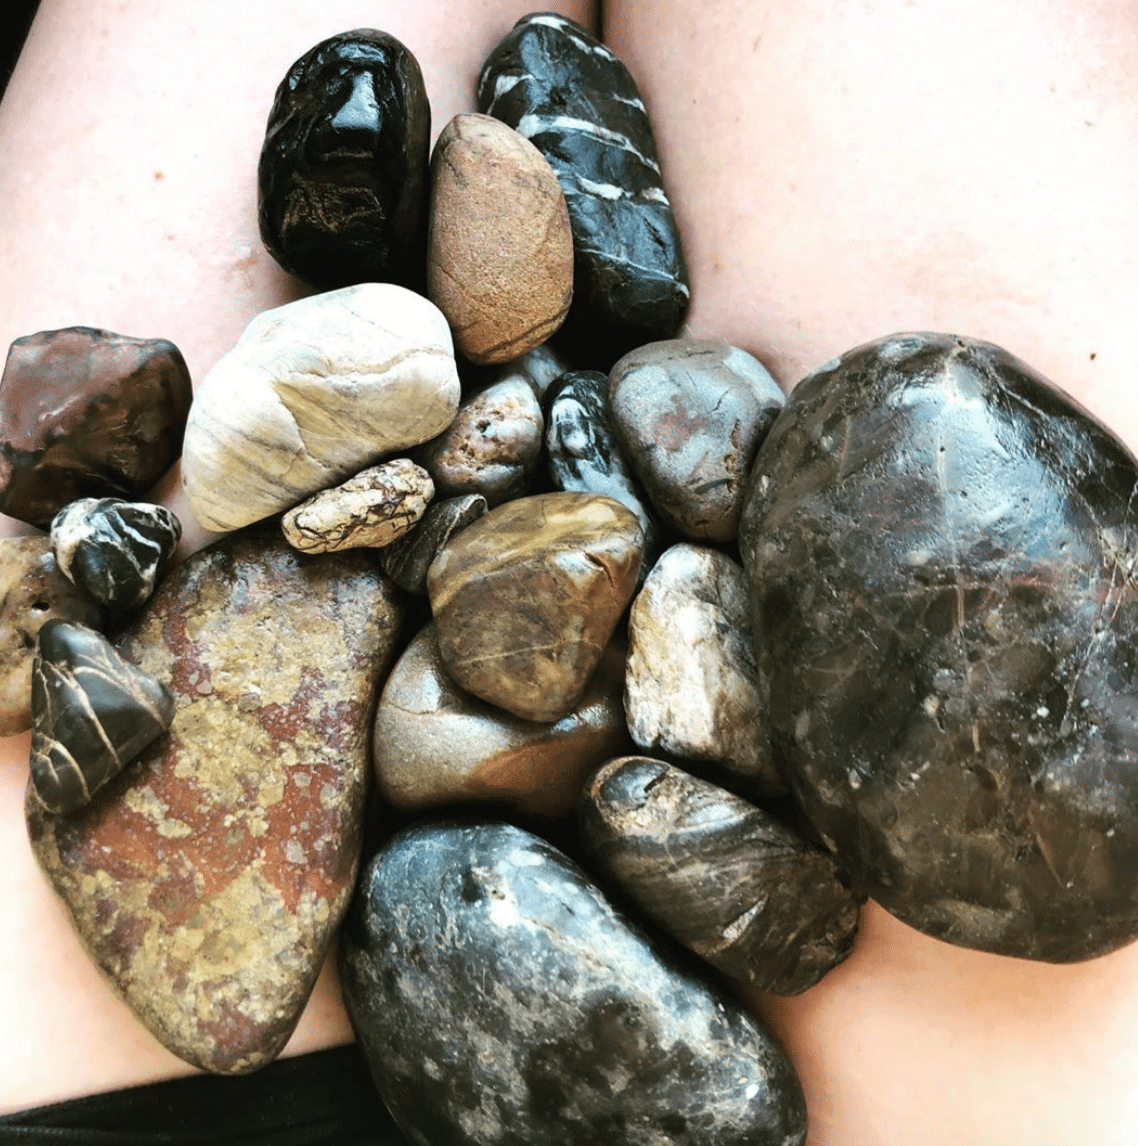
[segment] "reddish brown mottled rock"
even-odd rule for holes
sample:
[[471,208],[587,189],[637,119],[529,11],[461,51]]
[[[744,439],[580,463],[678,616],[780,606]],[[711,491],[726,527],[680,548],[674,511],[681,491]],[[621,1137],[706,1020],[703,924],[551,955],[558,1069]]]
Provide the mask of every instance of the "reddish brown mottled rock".
[[70,582],[58,568],[48,536],[37,536],[0,539],[0,736],[15,735],[32,727],[31,699],[32,669],[38,632],[47,621],[53,619],[70,620],[98,628],[103,614],[98,606]]
[[391,671],[377,707],[372,760],[382,795],[395,807],[412,810],[459,802],[494,802],[523,813],[549,817],[562,817],[572,812],[586,776],[607,759],[627,753],[631,744],[624,723],[622,696],[625,651],[623,645],[611,644],[580,702],[560,720],[546,724],[519,719],[460,690],[449,677],[438,653],[432,624],[417,634]]
[[634,514],[620,503],[601,495],[561,492],[522,498],[499,505],[453,538],[428,570],[428,593],[433,610],[440,653],[450,675],[466,690],[525,719],[554,722],[576,705],[635,589],[644,537]]
[[573,243],[565,197],[549,162],[528,139],[500,121],[484,115],[461,114],[454,117],[439,136],[432,160],[428,264],[428,294],[450,321],[457,349],[470,360],[479,363],[505,363],[544,343],[564,321],[573,293]]
[[0,511],[44,528],[60,508],[83,496],[115,496],[130,500],[138,498],[178,459],[191,401],[191,380],[181,352],[167,340],[135,338],[83,326],[32,334],[12,342],[0,383]]
[[241,534],[195,554],[168,576],[118,646],[128,660],[169,685],[177,703],[171,731],[72,817],[53,817],[28,798],[29,833],[37,856],[96,963],[146,1026],[173,1052],[206,1071],[237,1074],[261,1067],[281,1050],[300,1016],[348,898],[356,870],[372,708],[378,681],[391,653],[398,621],[393,588],[363,554],[354,552],[312,559],[297,554],[279,537]]

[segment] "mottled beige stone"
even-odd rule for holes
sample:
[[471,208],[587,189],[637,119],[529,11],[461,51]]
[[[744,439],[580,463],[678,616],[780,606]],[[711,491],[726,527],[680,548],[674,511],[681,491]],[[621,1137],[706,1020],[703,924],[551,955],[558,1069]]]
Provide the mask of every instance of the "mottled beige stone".
[[386,546],[408,533],[421,519],[434,495],[434,483],[426,471],[408,459],[401,457],[362,471],[338,486],[320,492],[286,513],[282,519],[282,532],[289,544],[298,550],[308,553],[335,552],[352,548]]
[[183,481],[193,512],[203,527],[221,531],[236,529],[297,504],[316,491],[334,485],[385,456],[401,452],[442,432],[455,416],[460,390],[450,333],[442,313],[425,298],[391,283],[367,283],[305,298],[259,315],[203,380],[190,411],[183,449]]
[[508,502],[493,509],[451,539],[428,569],[427,589],[435,619],[439,651],[450,675],[467,691],[524,719],[554,722],[579,703],[591,675],[635,589],[644,539],[636,516],[615,500],[599,495],[566,492],[537,495]]
[[440,134],[432,160],[427,293],[449,319],[459,351],[477,364],[511,361],[544,342],[563,322],[572,297],[573,248],[568,211],[560,185],[547,160],[530,141],[502,122],[485,115],[466,113],[455,116]]
[[649,574],[630,611],[625,703],[629,731],[637,745],[648,752],[658,750],[678,757],[715,763],[742,781],[753,795],[770,796],[786,790],[775,766],[759,693],[745,578],[742,568],[721,551],[684,543],[666,550]]

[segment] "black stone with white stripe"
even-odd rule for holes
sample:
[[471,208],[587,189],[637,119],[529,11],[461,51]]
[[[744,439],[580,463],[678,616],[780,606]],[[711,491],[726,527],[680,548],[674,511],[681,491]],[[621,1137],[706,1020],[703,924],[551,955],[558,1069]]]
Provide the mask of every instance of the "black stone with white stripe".
[[71,581],[111,612],[124,612],[140,607],[149,597],[165,564],[173,553],[181,536],[181,526],[177,517],[166,507],[148,503],[128,502],[113,498],[84,498],[71,503],[57,514],[51,524],[51,539],[58,567]]
[[678,230],[663,185],[652,131],[635,82],[626,68],[612,52],[573,21],[548,13],[535,13],[520,20],[487,60],[478,82],[478,109],[504,121],[532,141],[550,162],[565,193],[573,231],[575,254],[574,301],[558,340],[570,348],[574,359],[587,365],[608,366],[623,353],[647,342],[673,337],[686,315],[690,292]]
[[32,789],[45,808],[54,813],[67,813],[85,806],[96,792],[170,727],[175,704],[167,686],[126,661],[100,633],[75,623],[51,619],[40,629],[32,676],[32,706],[33,728],[30,759]]

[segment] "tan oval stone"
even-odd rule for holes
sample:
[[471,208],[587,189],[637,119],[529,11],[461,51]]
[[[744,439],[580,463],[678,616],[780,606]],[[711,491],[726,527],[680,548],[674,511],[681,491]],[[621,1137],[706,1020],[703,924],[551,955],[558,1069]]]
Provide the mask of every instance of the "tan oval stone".
[[563,492],[537,495],[503,503],[467,527],[446,545],[428,570],[427,588],[435,620],[439,651],[450,675],[467,691],[526,720],[558,721],[578,703],[633,592],[643,551],[643,533],[634,514],[615,500],[601,495]]
[[573,248],[569,217],[563,192],[547,160],[529,140],[493,117],[471,113],[456,115],[441,133],[432,157],[430,226],[428,248],[428,294],[450,321],[457,349],[474,363],[508,362],[544,342],[563,322],[572,297]]
[[522,720],[461,690],[448,675],[438,652],[433,625],[428,625],[414,638],[389,674],[377,708],[373,742],[373,764],[382,796],[400,810],[418,810],[449,803],[488,802],[506,805],[521,813],[553,818],[571,815],[588,774],[609,758],[624,754],[631,743],[625,727],[622,700],[625,648],[611,643],[577,706],[553,724]]
[[317,491],[332,486],[382,458],[437,436],[451,423],[457,409],[460,390],[449,327],[440,311],[425,298],[391,283],[367,283],[304,298],[258,315],[244,332],[235,347],[207,373],[191,407],[183,449],[183,481],[194,515],[206,529],[233,530],[290,507]]

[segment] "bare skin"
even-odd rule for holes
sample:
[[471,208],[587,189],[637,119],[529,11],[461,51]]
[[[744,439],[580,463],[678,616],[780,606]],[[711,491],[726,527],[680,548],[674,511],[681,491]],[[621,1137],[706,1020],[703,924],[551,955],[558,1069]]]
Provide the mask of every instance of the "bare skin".
[[[626,0],[606,4],[606,37],[642,84],[693,269],[692,335],[724,337],[760,355],[788,388],[812,367],[862,341],[900,329],[943,329],[996,340],[1060,383],[1138,449],[1137,344],[1131,337],[1138,301],[1136,26],[1138,5],[1097,0],[910,0],[720,0],[700,5]],[[175,340],[199,379],[256,312],[289,296],[293,287],[258,246],[251,172],[272,91],[290,61],[323,36],[358,25],[384,26],[412,46],[424,66],[438,131],[455,111],[470,109],[473,72],[525,3],[437,4],[417,17],[381,0],[276,3],[265,19],[250,5],[185,6],[136,0],[96,16],[77,0],[48,0],[0,113],[0,346],[28,332],[80,322]],[[868,904],[854,956],[816,988],[793,1000],[753,999],[791,1055],[807,1089],[813,1146],[1130,1146],[1138,1136],[1138,946],[1077,967],[1041,966],[959,950],[919,935]],[[0,1111],[186,1071],[152,1041],[92,970],[29,855],[21,817],[28,741],[12,739],[0,764]],[[323,978],[288,1050],[294,1053],[350,1038],[332,977]]]

